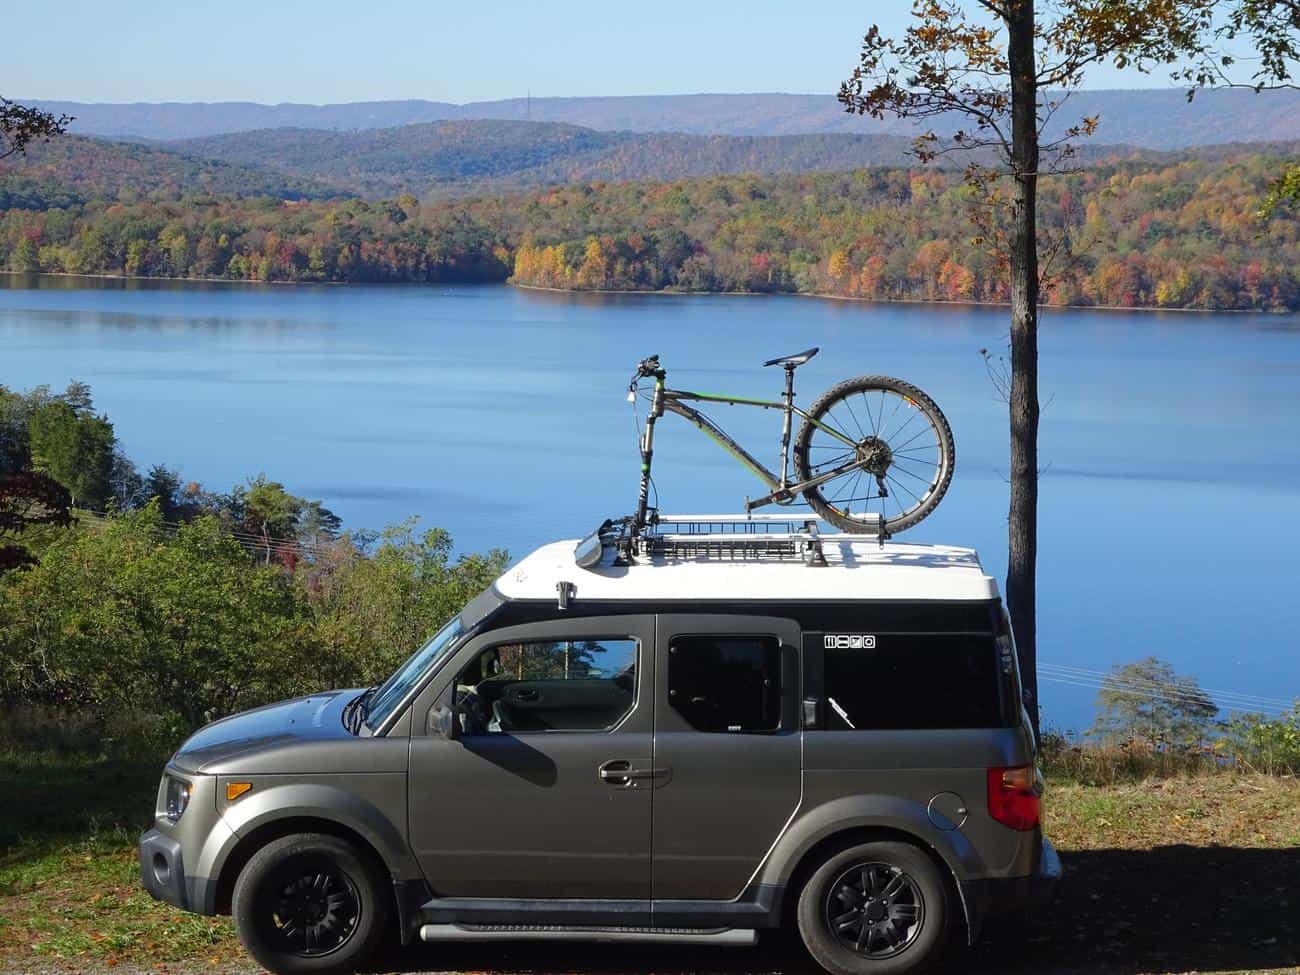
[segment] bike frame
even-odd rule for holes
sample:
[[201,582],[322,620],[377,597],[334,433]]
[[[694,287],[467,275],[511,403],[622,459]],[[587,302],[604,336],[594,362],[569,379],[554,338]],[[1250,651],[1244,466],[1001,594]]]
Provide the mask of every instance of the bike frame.
[[[661,368],[654,373],[655,383],[651,406],[641,443],[642,461],[641,483],[635,525],[638,530],[647,526],[649,484],[653,452],[654,422],[667,410],[688,420],[751,471],[770,488],[770,493],[758,499],[746,500],[745,508],[747,512],[769,504],[790,504],[796,495],[859,467],[860,462],[856,455],[859,442],[794,405],[793,368],[787,367],[785,390],[780,401],[668,389],[665,384],[665,372]],[[687,405],[689,401],[782,410],[781,462],[779,475],[765,467],[719,426],[697,410]],[[793,415],[812,424],[855,451],[853,460],[805,481],[791,482],[789,445]]]

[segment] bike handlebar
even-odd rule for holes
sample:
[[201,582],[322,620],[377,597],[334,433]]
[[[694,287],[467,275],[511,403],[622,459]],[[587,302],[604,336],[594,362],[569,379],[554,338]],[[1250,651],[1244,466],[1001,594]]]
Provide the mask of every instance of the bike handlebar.
[[652,355],[640,361],[629,385],[629,389],[634,389],[640,379],[653,377],[661,380],[667,374],[660,364],[658,355]]

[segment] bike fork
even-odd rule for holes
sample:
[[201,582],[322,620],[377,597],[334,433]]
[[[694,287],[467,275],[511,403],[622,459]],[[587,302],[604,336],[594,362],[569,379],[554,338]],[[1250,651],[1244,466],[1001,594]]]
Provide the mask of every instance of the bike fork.
[[641,456],[642,460],[638,502],[634,523],[634,534],[637,538],[648,525],[648,501],[650,485],[653,448],[654,429],[657,418],[663,415],[664,392],[665,384],[663,374],[656,377],[652,402],[641,444]]

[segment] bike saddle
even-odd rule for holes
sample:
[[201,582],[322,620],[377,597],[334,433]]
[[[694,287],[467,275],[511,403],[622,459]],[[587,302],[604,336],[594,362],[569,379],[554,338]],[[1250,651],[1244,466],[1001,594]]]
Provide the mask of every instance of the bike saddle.
[[819,351],[819,347],[813,347],[802,352],[772,359],[763,363],[764,367],[769,366],[780,365],[786,368],[793,369],[805,363],[815,356]]

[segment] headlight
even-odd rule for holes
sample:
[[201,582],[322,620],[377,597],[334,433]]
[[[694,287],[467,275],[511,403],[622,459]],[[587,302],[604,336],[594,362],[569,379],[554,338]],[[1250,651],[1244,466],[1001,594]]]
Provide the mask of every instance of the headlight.
[[181,818],[189,802],[191,794],[191,785],[187,781],[168,775],[167,778],[165,815],[170,822],[175,823]]

